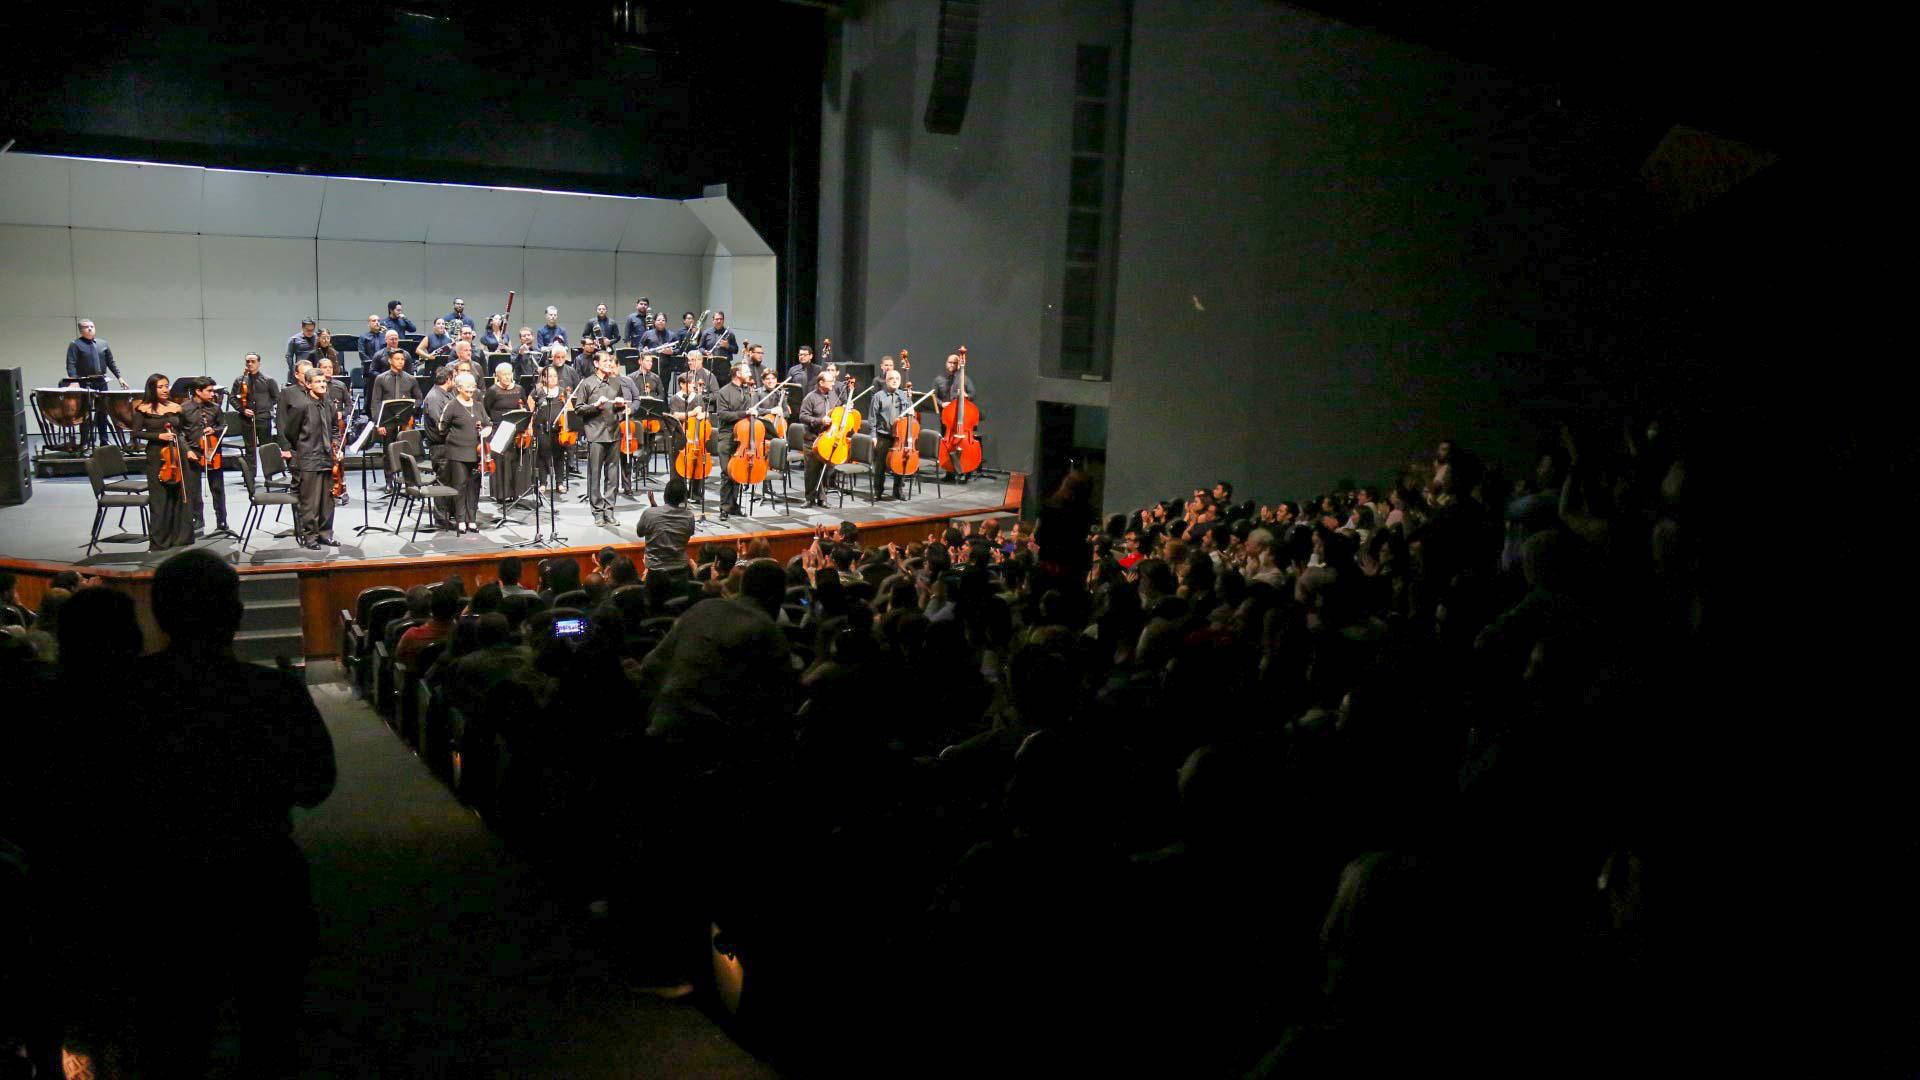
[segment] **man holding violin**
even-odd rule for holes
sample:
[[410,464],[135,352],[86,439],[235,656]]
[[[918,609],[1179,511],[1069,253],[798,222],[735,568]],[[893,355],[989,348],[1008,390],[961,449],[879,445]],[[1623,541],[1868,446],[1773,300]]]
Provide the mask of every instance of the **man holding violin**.
[[296,530],[299,546],[312,550],[340,546],[332,534],[335,504],[330,492],[338,422],[329,394],[331,378],[317,367],[306,370],[303,395],[284,397],[279,405],[277,424],[281,456],[289,461],[298,479],[299,502],[296,511]]
[[[183,409],[182,426],[187,443],[189,507],[197,529],[204,527],[204,507],[199,482],[200,474],[205,473],[217,520],[216,534],[232,536],[227,521],[223,459],[217,451],[218,443],[225,435],[225,412],[217,400],[215,382],[209,377],[202,376],[191,380],[181,380],[190,386]],[[210,441],[216,449],[210,456],[206,448]]]

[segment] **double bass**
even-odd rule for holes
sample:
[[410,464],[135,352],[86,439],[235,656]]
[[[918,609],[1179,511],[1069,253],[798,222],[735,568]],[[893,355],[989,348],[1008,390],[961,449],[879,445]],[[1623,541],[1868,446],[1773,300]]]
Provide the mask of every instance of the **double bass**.
[[976,471],[982,463],[982,451],[976,429],[982,418],[979,408],[968,399],[966,372],[967,348],[963,344],[957,351],[961,361],[955,373],[960,389],[955,398],[944,405],[940,411],[943,433],[938,452],[938,463],[946,472],[964,475]]

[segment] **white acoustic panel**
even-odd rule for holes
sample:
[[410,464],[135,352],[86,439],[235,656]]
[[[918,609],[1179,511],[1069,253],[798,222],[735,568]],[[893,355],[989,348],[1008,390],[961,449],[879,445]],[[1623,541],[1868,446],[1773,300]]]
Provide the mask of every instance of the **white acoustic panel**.
[[732,307],[727,308],[730,320],[742,326],[753,325],[765,328],[778,325],[778,311],[776,277],[776,260],[770,256],[735,256],[717,261],[725,264],[730,282]]
[[74,227],[191,234],[201,231],[202,188],[205,171],[199,168],[152,164],[137,164],[75,159],[71,164],[71,195],[70,222]]
[[[429,306],[422,309],[428,317],[443,315],[452,310],[452,299],[457,296],[467,300],[466,311],[477,328],[484,329],[486,316],[502,312],[508,291],[523,292],[523,250],[517,247],[495,247],[428,244],[425,248],[424,296],[420,303]],[[515,300],[515,318],[520,317],[525,299],[523,295]],[[415,315],[413,319],[425,329],[428,321]]]
[[70,224],[70,177],[71,163],[69,159],[17,153],[0,154],[0,220],[6,223],[65,227]]
[[160,372],[172,379],[205,373],[206,361],[202,318],[166,317],[147,319],[117,326],[111,333],[106,326],[99,326],[100,336],[107,339],[128,382],[137,388],[151,372]]
[[[56,386],[65,373],[65,355],[67,346],[77,335],[73,320],[62,316],[28,315],[11,308],[0,312],[0,368],[20,367],[26,389]],[[107,338],[108,345],[115,350],[118,363],[118,344],[111,338]],[[122,362],[121,371],[128,372],[128,367]]]
[[623,251],[617,254],[615,296],[609,302],[610,314],[617,311],[623,327],[625,318],[633,313],[633,302],[642,295],[650,297],[652,310],[667,312],[669,328],[678,328],[681,312],[691,309],[697,313],[705,307],[700,257],[692,255],[669,255]]
[[423,242],[438,200],[445,197],[446,185],[329,178],[326,183],[317,235],[324,239]]
[[619,246],[622,251],[647,253],[696,255],[705,253],[711,238],[706,226],[680,201],[654,199],[635,199],[630,202]]
[[0,311],[26,316],[71,315],[75,313],[71,232],[63,227],[0,225]]
[[724,257],[709,256],[701,259],[703,307],[727,312],[730,322],[734,317],[734,301],[731,276],[727,269],[729,260]]
[[257,318],[271,316],[284,323],[297,324],[298,319],[311,315],[316,299],[315,241],[307,239],[205,235],[201,239],[202,314],[210,318]]
[[277,381],[284,381],[285,367],[284,357],[287,340],[298,331],[297,321],[268,314],[245,318],[209,318],[204,321],[205,357],[207,373],[221,380],[223,385],[229,384],[241,374],[246,352],[258,352],[262,358],[262,371]]
[[684,204],[728,254],[773,256],[772,250],[728,199],[722,198],[687,199]]
[[111,231],[72,229],[76,309],[79,315],[96,319],[96,323],[188,318],[197,320],[203,315],[200,272],[199,236],[188,234]]
[[313,238],[316,233],[326,182],[325,178],[284,174],[206,170],[203,180],[201,226],[202,233],[244,236]]
[[364,317],[371,312],[384,316],[389,299],[402,299],[408,317],[424,329],[445,307],[435,309],[441,300],[423,292],[425,246],[417,243],[389,243],[322,239],[318,241],[319,317],[329,320],[334,326],[364,329]]
[[535,192],[446,185],[439,187],[425,237],[428,243],[519,247],[525,243],[539,202],[547,196]]
[[567,329],[570,341],[577,341],[580,328],[594,313],[596,304],[607,303],[610,317],[617,311],[623,316],[630,306],[618,306],[620,298],[615,293],[614,253],[610,251],[566,251],[529,248],[524,251],[524,269],[527,307],[525,318],[520,318],[516,303],[516,324],[537,327],[543,323],[545,305],[558,307],[560,324]]
[[631,204],[630,200],[599,196],[543,193],[539,197],[525,243],[530,247],[561,249],[611,251],[620,246]]

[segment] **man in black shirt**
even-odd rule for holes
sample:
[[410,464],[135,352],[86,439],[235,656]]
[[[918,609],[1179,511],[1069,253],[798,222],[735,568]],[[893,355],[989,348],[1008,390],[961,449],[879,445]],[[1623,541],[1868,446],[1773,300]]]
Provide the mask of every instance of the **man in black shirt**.
[[[656,411],[664,411],[666,404],[667,394],[663,380],[653,371],[655,361],[653,356],[643,353],[638,357],[636,371],[627,378],[634,390],[637,412],[640,399],[654,399],[647,404]],[[647,471],[652,454],[655,435],[643,432],[641,436],[642,450],[637,461],[625,462],[630,482],[636,475],[640,483],[644,483],[649,479]]]
[[[895,445],[894,432],[895,422],[912,412],[912,397],[900,387],[900,373],[890,368],[885,374],[885,380],[881,388],[875,391],[871,408],[872,431],[875,439],[874,494],[876,501],[880,496],[885,476],[889,474],[886,464],[887,456]],[[897,500],[904,497],[904,476],[892,474],[892,497]]]
[[[95,325],[91,319],[79,319],[76,324],[79,336],[69,344],[66,356],[66,376],[79,386],[96,391],[107,390],[106,376],[110,372],[122,389],[128,388],[127,382],[122,378],[110,348],[105,342],[97,339]],[[107,413],[104,396],[96,396],[94,411],[82,424],[82,444],[93,445],[97,436],[99,443],[105,443],[107,433],[113,430]]]
[[271,423],[279,401],[280,389],[275,381],[261,373],[261,357],[256,353],[248,353],[245,358],[243,374],[234,383],[230,391],[231,406],[244,422],[245,452],[251,457],[257,454],[258,446],[272,438]]
[[443,321],[450,329],[456,321],[464,325],[471,325],[471,321],[466,312],[464,299],[456,297],[453,301],[453,310],[443,317]]
[[815,389],[804,398],[796,419],[802,430],[801,446],[805,453],[805,505],[825,507],[821,487],[828,467],[819,455],[812,452],[814,441],[827,425],[831,410],[841,402],[828,371],[822,370],[815,377]]
[[601,354],[595,375],[579,382],[572,394],[575,415],[584,420],[579,441],[587,444],[589,457],[587,474],[588,500],[597,525],[612,527],[614,523],[612,501],[607,493],[609,476],[617,457],[617,423],[626,416],[632,390],[619,374],[611,355]]
[[281,453],[297,475],[299,502],[295,519],[299,546],[312,550],[339,546],[332,533],[335,503],[330,494],[337,430],[336,413],[328,398],[330,378],[320,369],[308,370],[304,396],[284,398],[277,420]]
[[641,339],[645,332],[653,327],[653,316],[650,310],[650,298],[641,297],[636,300],[634,313],[626,318],[624,339],[631,347],[642,348]]
[[644,546],[644,562],[648,575],[661,574],[682,585],[690,574],[687,559],[687,543],[694,532],[696,523],[694,515],[684,507],[689,494],[686,480],[676,476],[668,481],[663,492],[665,506],[650,507],[642,512],[636,524],[636,531]]
[[720,520],[727,520],[730,515],[742,513],[739,503],[739,488],[726,465],[736,446],[734,427],[737,422],[746,417],[757,395],[748,381],[747,365],[742,362],[732,366],[730,382],[715,393],[713,399],[714,422],[713,455],[722,473]]
[[[388,369],[374,380],[369,402],[368,414],[377,424],[382,417],[386,401],[407,400],[417,405],[420,395],[418,380],[406,371],[407,355],[404,350],[395,347],[388,355]],[[379,426],[374,433],[379,445],[388,446],[398,433],[394,426]],[[386,486],[391,490],[396,485],[396,477],[390,467],[386,469]],[[404,425],[406,419],[396,420],[396,425]],[[382,455],[388,462],[391,456]]]
[[397,299],[389,301],[387,307],[388,315],[385,321],[386,327],[403,336],[414,335],[418,333],[417,328],[413,322],[405,316],[402,301]]
[[737,335],[725,326],[725,311],[715,311],[713,317],[713,326],[700,335],[699,348],[709,357],[716,369],[724,365],[730,365],[739,347]]
[[651,329],[645,330],[637,340],[637,346],[644,353],[658,356],[673,352],[681,336],[667,329],[667,319],[665,313],[658,313],[654,317]]
[[357,355],[366,379],[370,382],[377,373],[385,370],[386,342],[386,329],[376,314],[368,314],[367,319],[367,331],[357,339]]
[[589,320],[582,332],[582,340],[595,339],[603,340],[605,347],[609,349],[621,340],[620,329],[610,318],[605,303],[596,306],[596,315]]
[[721,384],[714,372],[706,368],[704,354],[697,349],[686,353],[688,374],[693,376],[697,387],[701,393],[710,396],[718,392]]
[[285,350],[285,359],[291,379],[298,361],[306,359],[317,347],[316,321],[312,318],[304,318],[301,322],[299,332],[289,338]]
[[214,459],[221,462],[219,467],[212,466],[201,447],[203,438],[211,431],[218,439],[225,434],[225,413],[215,396],[215,384],[211,378],[203,376],[192,381],[183,409],[182,427],[187,446],[189,506],[197,529],[204,528],[204,508],[199,480],[205,474],[216,516],[216,534],[233,535],[227,524],[224,458],[217,454]]

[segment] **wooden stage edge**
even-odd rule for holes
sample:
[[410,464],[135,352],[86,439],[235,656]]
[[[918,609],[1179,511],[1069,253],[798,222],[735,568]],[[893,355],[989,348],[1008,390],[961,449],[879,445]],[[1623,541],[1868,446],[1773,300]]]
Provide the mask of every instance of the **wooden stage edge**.
[[[512,554],[523,558],[529,582],[542,559],[571,556],[586,571],[600,545],[546,549],[495,549],[471,553],[374,559],[276,563],[269,565],[235,567],[241,575],[297,575],[300,581],[304,651],[308,659],[335,657],[339,652],[339,612],[351,609],[361,589],[380,585],[407,586],[436,583],[458,574],[471,590],[492,579],[500,560]],[[70,569],[98,577],[106,585],[127,591],[135,599],[150,648],[164,640],[151,618],[150,603],[152,571],[94,567],[0,556],[0,567],[16,574],[18,599],[36,608],[53,575]],[[957,508],[952,511],[859,525],[864,546],[913,542],[957,519],[1019,514],[1024,495],[1025,473],[1010,473],[1004,501],[996,507]],[[769,540],[774,556],[783,561],[803,551],[812,542],[812,528],[691,539],[689,548],[759,539]],[[642,547],[637,543],[613,543],[614,550],[636,558]]]

